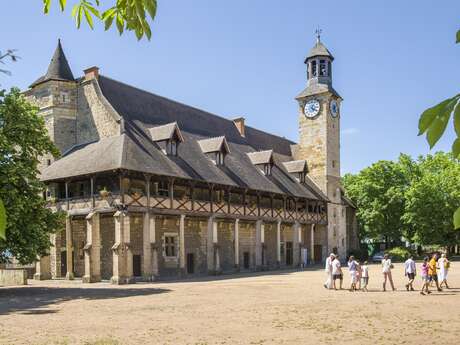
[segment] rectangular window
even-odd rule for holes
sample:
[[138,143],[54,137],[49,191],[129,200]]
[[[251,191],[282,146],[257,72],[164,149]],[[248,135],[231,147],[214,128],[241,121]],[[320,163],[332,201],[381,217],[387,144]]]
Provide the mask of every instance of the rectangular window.
[[311,69],[312,77],[316,77],[317,75],[317,67],[316,60],[313,60],[311,63]]
[[177,156],[177,142],[175,140],[171,140],[167,142],[167,146],[166,149],[167,155],[173,156]]
[[299,182],[301,183],[305,183],[306,175],[306,173],[304,172],[300,172],[299,175]]
[[166,181],[160,181],[158,182],[154,182],[153,185],[153,195],[155,196],[159,196],[168,197],[169,195],[169,189],[168,182]]
[[266,176],[270,176],[271,175],[272,167],[272,166],[269,162],[268,164],[264,164],[264,171],[263,171]]
[[320,60],[320,76],[325,76],[327,75],[326,68],[326,61],[324,60]]
[[164,252],[165,257],[176,257],[177,248],[176,247],[177,243],[176,242],[176,237],[178,236],[165,236],[164,239]]

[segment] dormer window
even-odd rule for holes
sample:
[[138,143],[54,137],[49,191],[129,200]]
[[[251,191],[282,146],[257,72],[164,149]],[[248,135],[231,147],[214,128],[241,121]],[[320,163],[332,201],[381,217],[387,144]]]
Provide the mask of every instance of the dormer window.
[[221,137],[212,138],[200,140],[199,139],[198,143],[203,153],[217,166],[221,166],[225,165],[225,159],[226,155],[230,153],[229,147],[225,137],[221,135]]
[[304,160],[298,160],[296,161],[292,161],[284,162],[283,164],[288,173],[292,176],[300,183],[305,183],[308,170],[307,162]]
[[184,141],[183,137],[178,126],[176,122],[168,124],[151,128],[149,130],[152,140],[158,144],[163,153],[169,156],[177,156],[178,152],[178,147],[180,143]]
[[265,151],[253,152],[247,153],[247,154],[253,165],[254,165],[259,168],[262,173],[266,176],[270,176],[272,174],[273,160],[273,152],[272,150],[269,150]]

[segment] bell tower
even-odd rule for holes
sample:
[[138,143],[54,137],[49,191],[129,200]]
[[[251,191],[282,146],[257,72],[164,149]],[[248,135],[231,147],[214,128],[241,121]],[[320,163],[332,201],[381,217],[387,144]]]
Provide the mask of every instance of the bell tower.
[[346,255],[346,224],[345,220],[341,221],[342,205],[340,174],[340,106],[342,99],[333,87],[332,70],[332,64],[335,58],[321,41],[321,30],[316,30],[316,41],[306,58],[304,62],[307,68],[307,87],[295,98],[298,102],[299,136],[299,143],[296,158],[307,160],[309,167],[309,176],[327,196],[329,200],[328,209],[328,251],[337,250],[339,254]]

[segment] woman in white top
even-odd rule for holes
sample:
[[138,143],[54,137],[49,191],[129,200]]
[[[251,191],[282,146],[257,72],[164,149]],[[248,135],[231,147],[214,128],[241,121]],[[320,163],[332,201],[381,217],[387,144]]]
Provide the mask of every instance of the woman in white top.
[[383,287],[383,291],[386,291],[386,288],[387,278],[390,282],[390,284],[393,291],[397,290],[395,289],[392,277],[391,270],[393,267],[393,265],[390,258],[389,258],[388,254],[385,254],[383,259],[382,260],[382,270],[384,278]]
[[449,288],[447,282],[448,268],[449,270],[450,263],[446,256],[446,254],[442,254],[441,258],[438,261],[439,270],[438,271],[438,279],[440,283],[441,288],[444,284],[448,290]]

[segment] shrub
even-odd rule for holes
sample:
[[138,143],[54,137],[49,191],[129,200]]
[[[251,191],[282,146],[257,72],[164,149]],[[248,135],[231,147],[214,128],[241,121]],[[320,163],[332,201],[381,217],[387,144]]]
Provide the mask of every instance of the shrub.
[[348,255],[346,259],[347,259],[352,255],[358,260],[362,262],[368,260],[369,255],[367,249],[365,248],[360,248],[358,249],[353,249],[348,252]]
[[409,248],[401,247],[395,247],[385,252],[389,254],[393,261],[402,261],[406,260],[409,256],[413,254],[412,252]]

